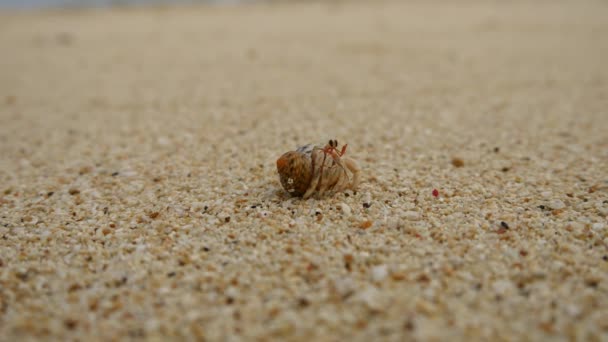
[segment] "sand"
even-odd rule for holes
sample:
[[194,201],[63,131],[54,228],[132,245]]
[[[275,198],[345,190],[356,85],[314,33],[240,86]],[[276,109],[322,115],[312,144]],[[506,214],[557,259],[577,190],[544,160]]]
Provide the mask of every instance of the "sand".
[[[210,7],[76,10],[0,13],[0,340],[34,339],[85,340],[147,339],[152,340],[441,340],[599,340],[608,338],[608,195],[608,5],[603,2],[438,2],[308,3]],[[282,154],[300,145],[334,138],[349,145],[347,153],[362,166],[360,189],[304,201],[291,197],[281,188],[274,161]]]

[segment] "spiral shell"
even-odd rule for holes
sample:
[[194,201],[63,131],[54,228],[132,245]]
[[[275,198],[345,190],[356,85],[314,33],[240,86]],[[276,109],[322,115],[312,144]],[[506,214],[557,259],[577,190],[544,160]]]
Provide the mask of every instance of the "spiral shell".
[[311,182],[312,176],[312,168],[310,155],[299,151],[291,151],[283,154],[276,162],[281,184],[285,190],[293,196],[303,196],[307,190]]

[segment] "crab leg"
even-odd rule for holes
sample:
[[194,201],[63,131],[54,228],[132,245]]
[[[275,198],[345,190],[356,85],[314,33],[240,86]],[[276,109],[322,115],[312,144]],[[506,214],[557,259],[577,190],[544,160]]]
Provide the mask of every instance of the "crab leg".
[[348,158],[344,158],[343,161],[346,166],[351,172],[353,176],[352,182],[351,182],[350,186],[352,190],[355,190],[358,186],[359,183],[360,169],[359,165],[352,159]]

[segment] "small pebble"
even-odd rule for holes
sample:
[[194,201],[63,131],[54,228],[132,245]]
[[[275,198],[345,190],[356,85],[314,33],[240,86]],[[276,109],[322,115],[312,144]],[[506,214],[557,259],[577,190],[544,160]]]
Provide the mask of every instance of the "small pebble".
[[351,210],[350,206],[349,206],[345,203],[340,203],[338,206],[343,213],[347,216],[351,215]]
[[457,168],[460,168],[464,166],[464,160],[460,158],[456,157],[452,159],[452,165]]
[[305,297],[302,297],[298,299],[298,306],[303,307],[308,307],[310,305],[310,301]]
[[494,282],[492,286],[493,290],[498,294],[503,295],[513,288],[513,284],[511,281],[507,280],[499,280],[495,282]]
[[553,195],[552,191],[543,191],[542,193],[541,191],[541,196],[545,198],[549,198],[550,197]]
[[371,227],[373,225],[372,221],[368,220],[364,221],[359,224],[359,228],[363,229],[367,229]]
[[345,299],[351,295],[352,295],[356,287],[356,285],[352,278],[345,277],[340,277],[340,278],[334,281],[332,285],[336,293],[341,299]]
[[558,199],[548,202],[550,203],[548,205],[551,209],[556,210],[557,210],[565,208],[565,206],[564,202]]
[[388,266],[386,265],[378,265],[380,266],[376,266],[372,267],[371,272],[371,277],[374,282],[380,282],[384,280],[388,275]]
[[64,322],[65,327],[69,330],[74,330],[77,326],[78,321],[75,320],[70,318],[71,319],[66,319]]
[[380,291],[376,288],[372,286],[370,286],[358,294],[357,298],[361,302],[367,306],[371,310],[376,311],[380,311],[383,307],[381,299],[381,295]]
[[419,220],[420,218],[420,213],[415,211],[405,211],[407,212],[403,213],[403,217],[408,220],[415,221]]

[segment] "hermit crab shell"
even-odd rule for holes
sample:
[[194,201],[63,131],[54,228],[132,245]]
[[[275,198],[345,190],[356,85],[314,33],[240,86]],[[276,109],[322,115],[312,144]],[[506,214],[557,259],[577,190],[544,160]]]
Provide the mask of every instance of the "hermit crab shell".
[[291,151],[282,155],[276,162],[281,184],[282,184],[283,188],[293,196],[303,196],[306,192],[312,180],[312,165],[310,153],[304,153],[300,151]]

